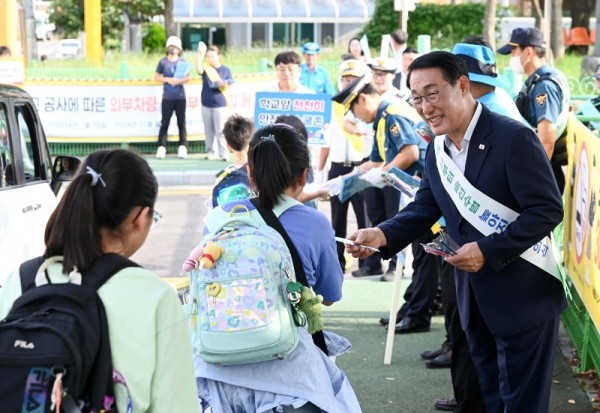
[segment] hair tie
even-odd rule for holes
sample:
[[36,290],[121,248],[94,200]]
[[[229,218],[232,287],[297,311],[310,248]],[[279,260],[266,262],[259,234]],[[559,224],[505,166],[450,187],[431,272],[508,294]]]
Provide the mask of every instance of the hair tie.
[[92,181],[90,186],[95,187],[99,180],[105,188],[106,187],[106,183],[105,182],[102,178],[102,174],[98,174],[94,169],[87,165],[86,169],[86,173],[92,176]]
[[284,127],[288,129],[294,130],[296,129],[292,126],[288,124],[284,123],[273,123],[272,126],[279,126]]
[[262,140],[275,141],[275,136],[272,134],[267,135],[269,136],[262,136],[261,139]]

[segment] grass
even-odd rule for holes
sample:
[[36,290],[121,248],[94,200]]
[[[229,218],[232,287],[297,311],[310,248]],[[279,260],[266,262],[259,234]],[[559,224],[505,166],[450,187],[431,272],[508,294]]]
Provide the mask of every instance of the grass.
[[[27,69],[27,79],[35,80],[152,80],[157,63],[164,55],[160,53],[129,53],[125,55],[112,51],[108,51],[100,66],[91,65],[83,59],[73,60],[53,60],[44,62],[32,61]],[[248,50],[224,51],[222,55],[222,63],[230,68],[235,77],[248,74],[267,73],[273,73],[272,67],[274,58],[279,52],[290,49],[299,52],[299,47],[293,48],[276,48],[271,50],[259,48]],[[574,95],[593,95],[595,91],[593,78],[581,79],[581,66],[582,56],[574,54],[568,54],[556,61],[555,66],[567,76]],[[337,71],[341,56],[346,49],[323,46],[319,62],[330,74],[331,79],[337,79]],[[498,70],[502,73],[509,63],[509,56],[497,55],[497,62]],[[196,53],[192,51],[185,51],[183,57],[189,62],[195,65]]]

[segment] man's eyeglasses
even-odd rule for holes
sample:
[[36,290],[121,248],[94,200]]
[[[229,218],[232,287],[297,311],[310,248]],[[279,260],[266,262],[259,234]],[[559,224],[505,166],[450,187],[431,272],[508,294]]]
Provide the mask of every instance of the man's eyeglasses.
[[155,229],[158,225],[162,217],[162,215],[158,212],[155,209],[153,212],[152,219],[152,223],[150,228],[151,230]]
[[429,104],[435,104],[439,102],[440,98],[439,91],[433,91],[423,95],[411,95],[406,101],[413,107],[421,107],[426,100]]

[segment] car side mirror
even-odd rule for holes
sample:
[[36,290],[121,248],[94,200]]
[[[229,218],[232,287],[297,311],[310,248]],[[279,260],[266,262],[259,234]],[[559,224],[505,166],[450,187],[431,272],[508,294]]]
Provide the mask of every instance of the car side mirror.
[[54,163],[52,173],[52,181],[61,183],[65,182],[69,182],[73,178],[79,167],[82,161],[79,158],[71,156],[60,155],[56,157]]

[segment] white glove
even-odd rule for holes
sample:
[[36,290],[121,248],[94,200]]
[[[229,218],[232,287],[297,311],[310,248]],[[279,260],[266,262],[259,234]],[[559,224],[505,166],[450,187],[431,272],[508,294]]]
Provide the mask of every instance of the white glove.
[[343,177],[339,176],[335,178],[324,183],[323,187],[327,187],[331,196],[338,196],[341,191],[343,185],[342,182],[342,178]]
[[379,168],[372,168],[360,176],[360,179],[366,180],[374,186],[382,188],[386,185],[383,178],[381,174],[383,169]]

